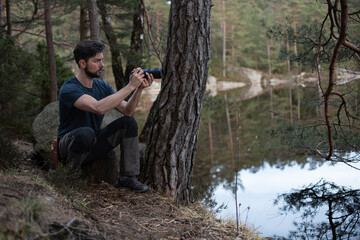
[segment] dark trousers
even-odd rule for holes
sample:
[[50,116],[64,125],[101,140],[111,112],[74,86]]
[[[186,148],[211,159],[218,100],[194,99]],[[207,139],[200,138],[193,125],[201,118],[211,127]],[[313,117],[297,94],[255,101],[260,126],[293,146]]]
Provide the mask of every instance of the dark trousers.
[[119,144],[121,149],[120,170],[120,176],[134,176],[140,173],[139,151],[138,140],[138,125],[133,117],[124,116],[114,121],[99,131],[95,131],[89,127],[83,127],[75,129],[61,137],[59,143],[59,148],[60,158],[65,165],[73,161],[78,163],[78,167],[82,166],[98,159],[104,156]]

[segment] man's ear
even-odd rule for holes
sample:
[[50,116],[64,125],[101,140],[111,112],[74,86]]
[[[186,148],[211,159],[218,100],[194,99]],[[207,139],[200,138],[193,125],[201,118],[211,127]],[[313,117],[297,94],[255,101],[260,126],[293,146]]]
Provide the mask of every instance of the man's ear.
[[86,66],[86,61],[84,59],[80,59],[79,62],[80,69],[81,68],[85,68]]

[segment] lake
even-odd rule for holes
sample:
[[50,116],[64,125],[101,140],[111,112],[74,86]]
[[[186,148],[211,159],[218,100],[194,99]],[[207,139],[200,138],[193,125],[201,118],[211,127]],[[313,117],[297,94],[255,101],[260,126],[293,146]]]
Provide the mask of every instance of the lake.
[[[299,130],[303,126],[316,125],[322,118],[323,111],[318,87],[314,84],[306,84],[293,81],[282,80],[275,83],[256,83],[249,86],[245,86],[234,83],[227,83],[217,84],[221,88],[211,89],[205,100],[201,119],[197,153],[195,163],[193,181],[193,194],[194,200],[199,200],[208,208],[214,210],[219,218],[235,220],[236,213],[235,192],[236,187],[241,222],[255,229],[263,236],[287,236],[288,232],[295,229],[292,223],[295,220],[300,221],[300,214],[291,214],[281,215],[278,210],[279,206],[274,206],[274,201],[278,195],[316,183],[323,179],[344,186],[360,189],[359,171],[343,163],[337,163],[325,161],[319,156],[314,154],[314,146],[321,141],[326,141],[326,133],[324,129],[318,130],[304,128],[299,137]],[[155,87],[144,94],[144,99],[141,104],[141,109],[136,116],[139,121],[140,128],[147,112],[155,98],[160,86],[155,83]],[[338,154],[349,156],[355,160],[360,158],[357,152],[342,152]],[[351,108],[359,115],[357,104]],[[326,220],[326,215],[321,215],[318,220]],[[236,173],[239,179],[236,184]]]

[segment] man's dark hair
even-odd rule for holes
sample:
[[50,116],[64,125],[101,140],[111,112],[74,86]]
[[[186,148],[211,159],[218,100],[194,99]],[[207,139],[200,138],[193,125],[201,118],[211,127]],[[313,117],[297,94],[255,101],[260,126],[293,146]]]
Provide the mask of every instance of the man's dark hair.
[[82,59],[86,61],[88,61],[89,58],[94,57],[97,53],[101,53],[105,47],[106,46],[102,43],[98,41],[92,40],[84,40],[79,43],[78,43],[73,52],[75,60],[79,67],[80,67],[79,62]]

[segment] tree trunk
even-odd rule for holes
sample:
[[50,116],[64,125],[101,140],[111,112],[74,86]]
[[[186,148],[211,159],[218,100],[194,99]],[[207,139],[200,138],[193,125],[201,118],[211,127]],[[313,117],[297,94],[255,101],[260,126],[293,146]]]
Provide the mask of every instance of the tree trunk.
[[115,80],[116,89],[118,90],[121,89],[125,81],[125,77],[122,64],[122,59],[120,53],[120,48],[117,42],[116,36],[114,31],[111,25],[111,18],[109,14],[106,6],[104,2],[99,0],[98,5],[99,9],[102,20],[103,25],[103,29],[104,31],[110,47],[110,49],[112,60],[112,67],[113,73]]
[[231,159],[232,167],[236,166],[235,165],[234,162],[234,148],[232,132],[231,121],[229,110],[229,106],[228,101],[227,94],[225,94],[225,107],[227,123],[228,128],[229,140],[228,146],[230,151],[231,151]]
[[270,86],[270,104],[271,120],[272,125],[274,121],[274,116],[273,101],[273,88],[274,87]]
[[222,23],[223,31],[223,49],[222,53],[223,67],[223,77],[226,77],[226,17],[225,0],[223,0],[222,3],[222,8],[223,24]]
[[140,66],[142,61],[143,42],[144,34],[144,9],[143,0],[138,0],[138,3],[135,5],[133,17],[133,27],[132,31],[131,40],[130,53],[127,60],[127,64],[125,72],[125,76],[128,76],[134,68]]
[[97,9],[96,0],[87,0],[89,14],[90,30],[90,36],[92,40],[101,41],[100,34],[100,30],[98,18],[98,14]]
[[297,107],[297,111],[298,121],[300,124],[301,120],[301,102],[300,91],[301,90],[297,89],[297,105],[298,103]]
[[296,26],[295,13],[296,9],[294,7],[293,10],[293,19],[294,35],[294,51],[296,58],[298,54],[297,47],[297,43],[296,39],[297,35],[297,30]]
[[190,201],[191,182],[198,137],[200,119],[208,74],[210,54],[210,18],[211,0],[174,0],[171,5],[169,24],[169,30],[166,60],[163,67],[164,71],[164,76],[161,90],[150,112],[142,134],[142,139],[148,139],[146,157],[142,161],[141,178],[153,188],[174,200]]
[[50,98],[50,102],[54,102],[57,101],[57,92],[56,71],[56,64],[54,48],[53,42],[52,31],[51,15],[50,8],[49,0],[45,0],[44,2],[45,12],[45,26],[46,34],[47,50],[49,69],[50,90],[50,95],[49,93]]
[[6,19],[7,23],[6,21],[7,27],[7,35],[10,36],[12,35],[12,28],[11,15],[11,11],[10,4],[11,6],[10,0],[6,0]]
[[88,22],[87,15],[88,17],[87,6],[85,0],[84,0],[81,2],[80,11],[80,41],[87,39],[88,27]]
[[208,119],[209,123],[208,121],[209,135],[209,144],[211,159],[211,165],[214,165],[214,152],[213,143],[212,126],[211,119],[211,115],[209,112],[208,117]]
[[227,123],[229,138],[229,142],[228,146],[231,151],[233,151],[233,139],[232,132],[231,121],[230,116],[228,103],[227,94],[225,94],[225,107]]
[[293,116],[293,112],[292,99],[292,90],[293,89],[289,88],[289,97],[290,113],[290,123],[292,126],[294,121],[293,118],[294,120]]
[[[329,67],[329,80],[328,84],[327,89],[324,95],[324,111],[328,134],[329,152],[325,159],[329,160],[333,156],[334,152],[334,147],[335,149],[332,129],[332,123],[330,119],[330,109],[329,111],[330,103],[330,97],[333,93],[333,89],[335,84],[335,66],[340,53],[340,49],[346,40],[348,32],[348,0],[340,0],[341,10],[341,22],[339,34],[336,44],[334,48],[331,60]],[[329,8],[330,10],[330,5]]]
[[270,78],[272,74],[271,67],[271,50],[269,41],[267,38],[267,53],[268,59],[267,57],[268,63],[268,74]]
[[5,32],[3,28],[3,24],[2,17],[3,17],[2,13],[3,11],[2,0],[0,0],[0,35],[1,33],[0,37],[3,38],[5,34],[3,33]]
[[290,63],[291,65],[290,58],[290,48],[289,41],[288,32],[287,35],[286,41],[287,53],[287,69],[289,74],[291,72],[291,68]]

